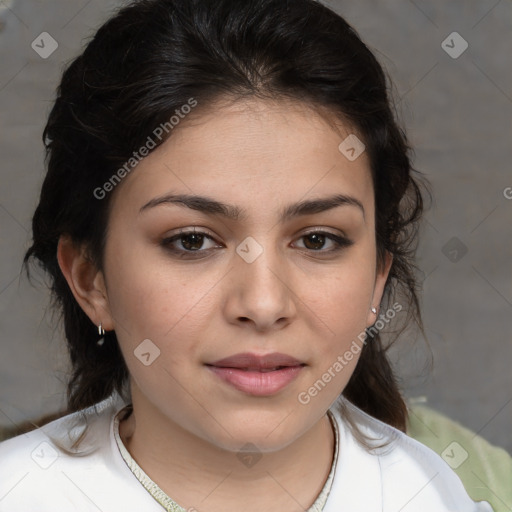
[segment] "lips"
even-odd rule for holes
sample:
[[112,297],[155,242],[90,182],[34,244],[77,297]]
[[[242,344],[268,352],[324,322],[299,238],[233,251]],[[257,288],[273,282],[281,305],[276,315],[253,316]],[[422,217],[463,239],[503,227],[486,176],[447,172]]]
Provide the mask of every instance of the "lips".
[[286,354],[273,353],[262,356],[250,353],[241,353],[212,362],[206,365],[214,374],[221,378],[224,382],[237,389],[248,394],[258,396],[266,396],[275,394],[282,390],[295,379],[306,364]]
[[249,371],[270,371],[278,369],[282,367],[290,367],[304,365],[298,360],[285,354],[277,353],[273,353],[266,355],[259,356],[251,353],[241,353],[210,363],[211,366],[229,368],[243,369]]

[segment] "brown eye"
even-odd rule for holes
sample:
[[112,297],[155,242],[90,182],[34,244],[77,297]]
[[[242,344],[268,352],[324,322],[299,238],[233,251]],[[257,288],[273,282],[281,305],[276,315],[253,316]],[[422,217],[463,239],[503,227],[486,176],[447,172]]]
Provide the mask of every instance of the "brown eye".
[[307,249],[316,250],[322,249],[325,243],[326,238],[324,234],[312,233],[311,234],[304,236],[304,244]]
[[197,231],[184,231],[171,237],[162,240],[161,245],[167,250],[180,256],[180,258],[186,258],[188,253],[189,257],[206,256],[214,249],[222,247],[211,236],[206,233]]
[[192,233],[186,234],[181,236],[180,239],[182,246],[187,250],[195,251],[201,249],[204,241],[204,235],[199,233]]
[[303,243],[297,247],[313,252],[317,252],[320,254],[332,254],[345,248],[351,246],[354,242],[345,237],[337,235],[332,233],[320,231],[315,231],[303,235],[298,239]]

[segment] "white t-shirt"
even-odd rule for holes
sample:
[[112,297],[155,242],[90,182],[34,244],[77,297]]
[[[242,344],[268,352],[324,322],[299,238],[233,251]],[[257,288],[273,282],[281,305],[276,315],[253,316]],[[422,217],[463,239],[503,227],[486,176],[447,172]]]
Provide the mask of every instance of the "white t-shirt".
[[[64,448],[82,429],[81,414],[74,413],[31,432],[0,443],[0,512],[116,512],[160,512],[164,509],[149,493],[128,467],[121,455],[114,436],[114,417],[126,404],[116,395],[84,411],[90,428],[80,447],[80,452],[93,449],[92,453],[80,456],[67,454],[50,439],[57,439]],[[342,418],[337,406],[330,409],[338,425],[338,459],[331,490],[322,512],[493,512],[488,502],[473,502],[467,494],[461,481],[444,460],[430,449],[394,428],[370,416],[343,399],[363,432],[375,438],[393,439],[386,450],[371,454],[356,441],[350,428]]]

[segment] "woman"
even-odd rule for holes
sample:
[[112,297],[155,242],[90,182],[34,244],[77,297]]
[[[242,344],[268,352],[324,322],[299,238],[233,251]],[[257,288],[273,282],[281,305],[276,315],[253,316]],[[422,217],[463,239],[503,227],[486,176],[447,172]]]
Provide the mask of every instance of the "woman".
[[404,434],[407,412],[380,336],[414,320],[421,327],[413,268],[415,236],[423,202],[419,181],[410,164],[406,138],[393,117],[384,74],[376,59],[342,18],[313,0],[186,0],[147,0],[132,3],[109,20],[65,72],[44,135],[48,152],[48,171],[33,222],[33,242],[24,259],[36,258],[50,274],[54,296],[62,311],[73,371],[69,386],[69,415],[0,446],[0,510],[75,510],[320,511],[490,511],[488,502],[473,503],[458,478],[436,454]]

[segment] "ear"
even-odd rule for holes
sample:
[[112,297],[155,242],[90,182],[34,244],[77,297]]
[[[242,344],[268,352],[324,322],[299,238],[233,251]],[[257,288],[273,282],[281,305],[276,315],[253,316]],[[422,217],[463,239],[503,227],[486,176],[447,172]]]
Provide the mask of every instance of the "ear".
[[57,250],[57,257],[60,268],[75,298],[83,310],[95,325],[101,324],[106,331],[114,328],[108,301],[108,297],[105,283],[103,275],[96,267],[87,255],[84,246],[77,246],[68,235],[62,235],[59,239]]
[[[384,292],[385,286],[391,267],[393,260],[393,255],[389,252],[385,250],[385,259],[382,265],[377,270],[372,300],[367,318],[367,328],[374,324],[379,314],[380,305]],[[376,308],[377,314],[371,312],[372,307]]]

